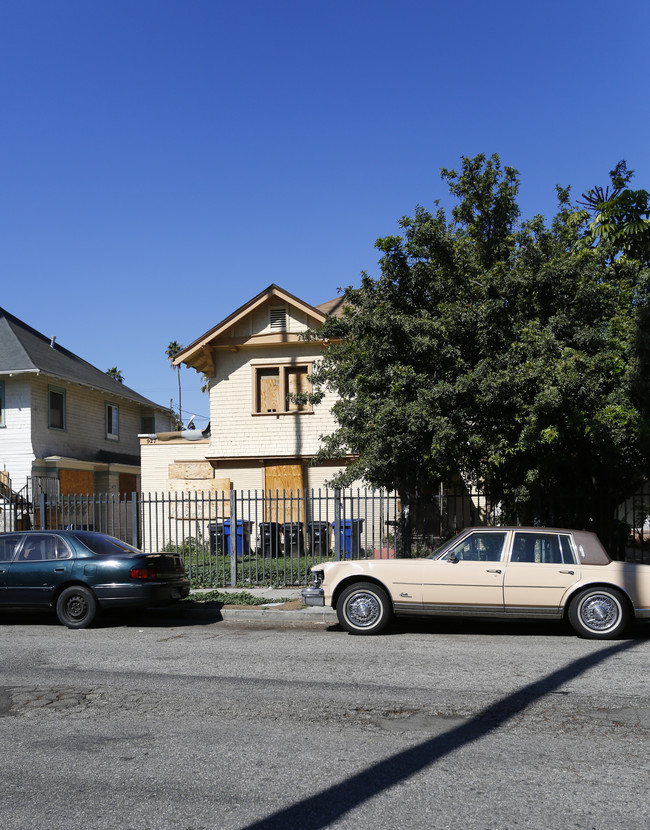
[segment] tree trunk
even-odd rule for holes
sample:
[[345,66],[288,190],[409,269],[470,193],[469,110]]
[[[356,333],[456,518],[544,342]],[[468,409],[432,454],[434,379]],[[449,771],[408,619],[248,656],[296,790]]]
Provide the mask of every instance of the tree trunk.
[[411,495],[409,491],[405,491],[399,490],[400,504],[400,525],[401,547],[400,554],[401,558],[411,558],[412,529],[411,502]]

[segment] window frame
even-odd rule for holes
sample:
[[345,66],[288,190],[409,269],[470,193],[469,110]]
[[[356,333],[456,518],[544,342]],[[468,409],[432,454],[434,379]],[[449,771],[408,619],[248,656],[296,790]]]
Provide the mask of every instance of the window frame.
[[[105,402],[105,439],[113,441],[119,441],[119,405],[109,402]],[[113,424],[111,423],[112,419],[109,414],[113,411],[115,412],[115,420]],[[112,433],[111,429],[114,424],[116,430],[116,431]]]
[[[510,562],[515,564],[556,567],[563,565],[574,565],[578,564],[575,547],[570,533],[523,530],[514,530],[513,535]],[[534,559],[519,559],[515,550],[516,543],[520,540],[524,542],[531,541],[534,536]],[[543,560],[543,550],[536,547],[553,539],[557,541],[557,550],[561,561]]]
[[[67,431],[67,413],[66,390],[60,387],[49,385],[48,388],[48,428],[63,431]],[[54,409],[52,405],[52,395],[54,394],[60,396],[62,401],[61,414],[62,426],[53,423],[52,412],[53,414]]]
[[155,423],[155,415],[151,414],[152,415],[141,415],[141,433],[146,434],[152,434],[156,432]]
[[5,413],[5,382],[0,379],[0,428],[4,427],[6,426]]
[[[292,371],[299,372],[307,377],[311,376],[313,369],[313,360],[296,363],[292,362],[264,363],[251,365],[252,377],[252,416],[273,416],[313,414],[313,405],[309,403],[302,405],[293,405],[298,408],[290,408],[292,404],[286,400],[289,393],[289,383],[288,378]],[[277,372],[279,385],[278,396],[278,410],[261,411],[261,399],[259,379],[263,372]]]

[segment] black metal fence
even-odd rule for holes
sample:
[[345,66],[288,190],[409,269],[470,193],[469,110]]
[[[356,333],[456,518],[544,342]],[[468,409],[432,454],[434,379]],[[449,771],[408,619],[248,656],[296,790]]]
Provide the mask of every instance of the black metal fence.
[[[108,533],[149,551],[166,550],[182,551],[191,580],[196,586],[244,585],[298,585],[307,583],[311,566],[324,560],[382,558],[425,555],[466,526],[531,524],[596,530],[612,558],[650,563],[650,485],[627,500],[600,505],[570,504],[567,499],[556,505],[552,499],[538,499],[511,508],[483,493],[447,487],[410,501],[408,534],[404,532],[404,507],[395,493],[360,489],[303,491],[299,493],[246,491],[166,493],[133,493],[120,497],[104,494],[63,496],[42,492],[35,501],[6,494],[0,498],[0,530],[35,528],[86,529]],[[404,539],[411,539],[407,551]]]

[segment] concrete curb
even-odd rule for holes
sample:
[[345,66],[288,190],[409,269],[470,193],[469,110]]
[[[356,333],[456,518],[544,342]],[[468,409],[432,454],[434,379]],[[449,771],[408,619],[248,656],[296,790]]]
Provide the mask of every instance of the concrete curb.
[[264,606],[229,608],[221,608],[220,612],[224,621],[239,621],[291,625],[309,623],[323,625],[335,625],[338,621],[337,616],[334,610],[329,607],[318,608],[314,607],[292,610],[286,610]]
[[[330,607],[304,607],[293,610],[288,610],[272,605],[281,600],[294,600],[301,599],[302,588],[288,588],[252,587],[250,588],[222,588],[216,589],[225,594],[245,592],[260,598],[268,599],[268,605],[232,607],[222,607],[219,612],[223,620],[234,620],[246,622],[258,622],[288,625],[310,623],[324,625],[333,625],[337,623],[336,612]],[[190,598],[194,598],[200,601],[201,594],[208,593],[211,589],[195,589],[190,592]]]

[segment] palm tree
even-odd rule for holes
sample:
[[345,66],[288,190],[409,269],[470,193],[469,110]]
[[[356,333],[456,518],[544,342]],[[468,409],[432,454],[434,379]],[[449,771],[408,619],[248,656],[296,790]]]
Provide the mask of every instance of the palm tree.
[[173,362],[174,357],[182,350],[183,346],[174,340],[170,342],[165,352],[166,357],[168,358],[172,369],[176,368],[178,372],[179,400],[178,409],[178,416],[179,429],[182,429],[183,424],[182,419],[181,394],[181,379],[180,372],[181,366],[174,367]]
[[123,383],[123,376],[121,371],[116,366],[108,369],[105,373],[110,377],[120,383]]

